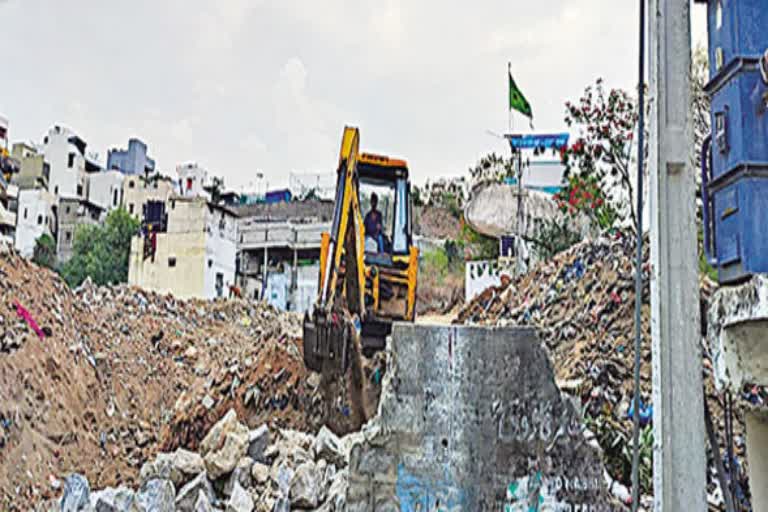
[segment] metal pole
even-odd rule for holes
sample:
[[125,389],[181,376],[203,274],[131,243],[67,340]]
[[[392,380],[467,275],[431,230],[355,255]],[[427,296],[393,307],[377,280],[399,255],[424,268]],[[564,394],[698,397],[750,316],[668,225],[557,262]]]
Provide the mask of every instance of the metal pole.
[[639,459],[640,445],[639,441],[640,421],[640,376],[642,337],[642,301],[643,287],[642,280],[643,252],[643,200],[644,158],[645,104],[644,100],[645,86],[645,0],[639,0],[639,63],[638,86],[638,116],[637,181],[636,189],[637,197],[637,247],[635,277],[635,326],[634,395],[633,438],[632,481],[632,511],[637,512],[639,505],[640,490],[639,481]]
[[689,152],[694,136],[690,111],[691,29],[689,0],[651,0],[649,13],[652,108],[650,158],[651,200],[651,312],[653,371],[654,485],[654,511],[659,512],[697,511],[706,510],[706,453],[700,344],[698,263],[696,230],[694,173]]

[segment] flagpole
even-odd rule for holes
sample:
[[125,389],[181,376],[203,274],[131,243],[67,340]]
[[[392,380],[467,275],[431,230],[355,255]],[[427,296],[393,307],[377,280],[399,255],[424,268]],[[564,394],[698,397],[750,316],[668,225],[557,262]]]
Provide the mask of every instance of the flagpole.
[[[508,133],[512,135],[513,115],[512,109],[509,104],[510,101],[509,84],[508,83],[507,98],[508,122]],[[511,62],[508,62],[508,82],[511,74]]]

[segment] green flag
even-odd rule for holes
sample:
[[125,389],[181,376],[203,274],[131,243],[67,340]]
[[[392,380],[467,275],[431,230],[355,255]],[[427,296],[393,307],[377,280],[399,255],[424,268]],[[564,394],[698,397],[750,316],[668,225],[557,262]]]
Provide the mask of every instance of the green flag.
[[520,90],[517,86],[511,74],[511,71],[508,72],[509,80],[509,110],[513,109],[532,119],[533,117],[531,106]]

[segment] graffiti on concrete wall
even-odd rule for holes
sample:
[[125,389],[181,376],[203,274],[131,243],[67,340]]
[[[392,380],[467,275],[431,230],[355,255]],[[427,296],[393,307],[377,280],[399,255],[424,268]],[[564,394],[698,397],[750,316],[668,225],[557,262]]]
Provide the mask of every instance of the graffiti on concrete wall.
[[531,408],[528,401],[516,400],[508,404],[496,403],[494,413],[498,427],[498,437],[501,441],[510,442],[531,442],[539,440],[547,444],[546,451],[551,450],[558,441],[565,439],[581,438],[583,430],[580,415],[570,403],[564,402],[558,415],[552,409],[552,402],[540,403],[535,405]]
[[497,509],[506,512],[600,512],[610,509],[588,504],[574,503],[557,498],[563,491],[576,492],[596,491],[600,489],[600,482],[598,478],[580,477],[569,478],[561,476],[556,476],[549,478],[542,478],[542,472],[538,471],[532,475],[510,482],[505,491],[505,499],[498,505]]
[[447,477],[437,482],[422,478],[409,472],[401,462],[398,466],[398,473],[396,487],[396,494],[398,498],[401,512],[460,512],[466,509],[464,492]]

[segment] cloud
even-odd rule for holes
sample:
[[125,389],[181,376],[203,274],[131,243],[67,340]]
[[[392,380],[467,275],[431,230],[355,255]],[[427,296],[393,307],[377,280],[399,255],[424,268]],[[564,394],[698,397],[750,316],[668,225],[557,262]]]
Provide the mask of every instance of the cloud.
[[[267,173],[271,184],[287,184],[290,171],[333,171],[344,124],[361,126],[361,148],[408,158],[416,182],[446,174],[460,174],[485,152],[507,150],[501,142],[486,135],[486,130],[503,131],[506,127],[506,62],[512,61],[516,79],[532,103],[540,131],[562,129],[563,101],[577,97],[584,87],[602,75],[609,86],[636,87],[637,5],[617,0],[555,0],[521,5],[507,0],[490,0],[470,7],[460,0],[380,1],[229,0],[221,3],[204,0],[136,0],[120,8],[109,2],[16,0],[0,4],[0,16],[4,21],[4,68],[14,71],[3,75],[0,111],[11,119],[11,138],[38,140],[54,121],[72,125],[102,155],[111,146],[124,146],[129,135],[143,137],[161,169],[171,170],[181,161],[194,160],[223,175],[227,184],[235,187],[252,181],[256,168]],[[703,8],[695,7],[695,32],[701,34]]]

